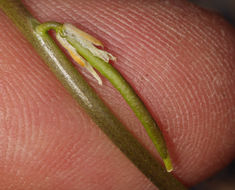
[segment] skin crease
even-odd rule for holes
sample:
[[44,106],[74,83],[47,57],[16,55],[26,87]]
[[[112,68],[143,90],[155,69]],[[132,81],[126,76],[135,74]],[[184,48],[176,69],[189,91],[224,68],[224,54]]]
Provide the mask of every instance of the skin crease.
[[[92,1],[61,0],[51,1],[24,0],[23,2],[34,16],[42,22],[49,21],[67,22],[72,23],[101,40],[109,51],[119,59],[113,64],[131,84],[146,104],[160,125],[166,139],[175,169],[173,173],[183,182],[188,185],[193,185],[206,178],[225,166],[233,159],[235,154],[234,121],[234,80],[235,42],[234,29],[220,17],[202,10],[185,1]],[[49,190],[53,189],[62,190],[92,189],[113,190],[135,189],[140,190],[153,190],[157,189],[110,141],[91,120],[64,89],[33,49],[5,15],[0,10],[0,140],[0,189],[29,190]],[[84,70],[78,68],[113,111],[124,123],[135,136],[158,158],[156,151],[143,128],[121,97],[103,77],[103,86],[99,86],[96,81]]]

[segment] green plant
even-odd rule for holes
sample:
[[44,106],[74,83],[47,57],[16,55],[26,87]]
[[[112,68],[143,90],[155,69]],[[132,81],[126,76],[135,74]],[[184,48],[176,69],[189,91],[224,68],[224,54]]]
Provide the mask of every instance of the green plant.
[[[57,46],[51,38],[46,32],[42,36],[37,33],[36,29],[41,23],[34,18],[32,16],[24,7],[22,3],[18,0],[0,0],[0,7],[12,20],[24,35],[47,64],[51,70],[65,87],[78,102],[83,107],[93,120],[106,134],[121,151],[160,189],[164,190],[171,189],[180,190],[186,188],[160,165],[151,155],[126,129],[122,124],[105,105],[68,60],[61,50]],[[83,56],[91,63],[91,61],[98,70],[99,64],[96,65],[97,61],[100,62],[97,58],[89,54],[86,50],[79,47],[79,44],[73,41],[75,39],[68,38],[69,41],[77,50]],[[101,73],[104,74],[101,67]],[[106,77],[110,79],[108,75]],[[145,110],[146,108],[142,105]]]

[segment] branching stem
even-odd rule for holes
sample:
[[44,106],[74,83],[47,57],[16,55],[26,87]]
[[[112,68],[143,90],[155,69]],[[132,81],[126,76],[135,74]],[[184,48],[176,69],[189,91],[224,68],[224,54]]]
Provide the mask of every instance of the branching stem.
[[172,166],[171,161],[169,156],[164,138],[157,124],[147,109],[144,104],[129,84],[115,68],[110,64],[99,58],[91,53],[88,49],[83,47],[73,36],[66,35],[63,31],[63,25],[58,23],[52,22],[47,22],[37,26],[36,30],[39,34],[43,36],[43,35],[47,34],[48,30],[52,29],[64,35],[63,38],[66,38],[69,43],[76,49],[79,54],[83,57],[95,68],[106,78],[111,82],[114,87],[118,90],[123,97],[134,112],[137,117],[145,128],[148,134],[155,146],[164,162],[166,168],[168,172],[172,171]]
[[[78,72],[61,50],[46,32],[48,29],[42,30],[43,35],[39,34],[34,29],[41,24],[35,19],[26,9],[20,0],[0,0],[0,8],[13,22],[31,44],[60,82],[92,119],[97,125],[110,139],[131,162],[150,180],[161,190],[187,190],[174,176],[167,172],[155,158],[148,152],[113,114]],[[86,52],[87,51],[83,50],[79,52],[85,56]],[[57,25],[55,24],[52,28],[56,29]]]

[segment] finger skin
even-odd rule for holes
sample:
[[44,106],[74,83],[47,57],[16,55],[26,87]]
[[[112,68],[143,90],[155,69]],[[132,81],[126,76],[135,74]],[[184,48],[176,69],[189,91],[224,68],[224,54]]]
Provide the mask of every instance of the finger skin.
[[[160,125],[168,145],[175,169],[174,174],[187,185],[192,185],[208,177],[230,162],[234,157],[235,136],[234,131],[234,116],[235,97],[233,92],[234,84],[235,41],[234,30],[222,19],[218,16],[204,11],[184,1],[99,1],[91,0],[75,1],[23,0],[25,4],[32,14],[42,22],[49,21],[70,22],[101,40],[108,51],[119,59],[113,64],[133,86]],[[64,89],[24,38],[5,15],[0,12],[0,143],[0,189],[56,189],[60,190],[73,189],[100,189],[104,190],[143,189],[156,189],[110,141],[91,120]],[[99,86],[89,74],[78,68],[101,97],[114,112],[126,125],[133,134],[158,158],[157,154],[145,131],[121,97],[103,77],[103,86]]]

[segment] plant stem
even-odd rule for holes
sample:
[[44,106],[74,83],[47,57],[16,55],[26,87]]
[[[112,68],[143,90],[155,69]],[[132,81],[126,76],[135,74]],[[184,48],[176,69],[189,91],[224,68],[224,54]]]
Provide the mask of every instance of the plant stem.
[[76,49],[79,53],[81,55],[95,68],[105,77],[110,81],[113,85],[121,94],[128,104],[132,109],[137,117],[141,122],[145,128],[148,134],[155,146],[164,162],[166,167],[168,171],[172,171],[172,167],[171,163],[165,142],[162,134],[159,128],[154,120],[148,111],[143,103],[134,91],[133,89],[117,70],[113,68],[111,64],[105,62],[101,59],[92,55],[92,53],[87,49],[82,47],[80,43],[76,42],[74,39],[69,37],[68,40]]
[[63,31],[63,24],[58,23],[54,22],[46,22],[36,27],[36,31],[42,36],[47,34],[50,29],[56,30],[57,35],[60,35],[60,33],[63,33],[63,38],[67,40],[71,44],[73,48],[75,48],[80,55],[84,58],[105,77],[109,80],[112,84],[121,94],[131,108],[134,112],[137,117],[145,128],[148,134],[164,162],[166,168],[168,172],[172,171],[172,166],[171,161],[169,156],[164,138],[157,124],[141,100],[130,85],[114,67],[110,64],[101,59],[94,55],[86,48],[81,45],[77,39],[72,36],[66,35],[66,31]]
[[48,34],[41,36],[35,32],[35,27],[40,24],[25,8],[19,0],[0,0],[0,7],[5,13],[14,23],[32,45],[58,79],[77,101],[80,105],[100,128],[112,141],[139,169],[142,172],[161,190],[185,190],[186,188],[175,178],[171,174],[166,172],[164,168],[153,157],[133,136],[112,113],[96,94],[94,91],[77,71],[64,54],[58,47]]

